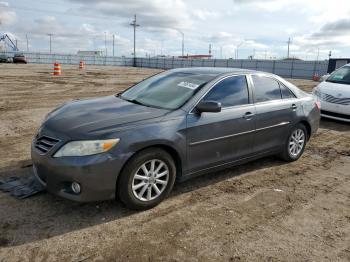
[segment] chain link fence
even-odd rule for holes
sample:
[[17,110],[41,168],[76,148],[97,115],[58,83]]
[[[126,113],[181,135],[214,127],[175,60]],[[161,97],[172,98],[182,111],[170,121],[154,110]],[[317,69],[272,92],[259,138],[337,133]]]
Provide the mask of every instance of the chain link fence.
[[[23,52],[27,59],[28,63],[43,64],[51,64],[55,62],[58,62],[62,64],[79,64],[80,61],[84,61],[88,65],[130,66],[133,66],[135,61],[136,67],[154,68],[167,70],[166,69],[189,67],[219,67],[242,68],[273,73],[286,78],[311,79],[316,73],[320,76],[327,74],[328,61],[312,61],[290,60],[252,60],[242,59],[238,60],[230,59],[190,59],[168,58],[136,58],[136,60],[130,57],[94,56],[67,54],[56,54],[32,52]],[[0,56],[3,55],[11,57],[16,53],[10,52],[0,52]]]

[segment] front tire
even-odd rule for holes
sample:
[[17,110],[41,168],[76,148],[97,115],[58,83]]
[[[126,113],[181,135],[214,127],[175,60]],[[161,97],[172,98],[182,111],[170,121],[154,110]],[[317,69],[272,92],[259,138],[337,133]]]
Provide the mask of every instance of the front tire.
[[141,210],[145,210],[153,207],[159,204],[169,194],[173,187],[176,176],[176,168],[172,157],[164,150],[157,148],[149,148],[138,153],[129,161],[128,161],[119,178],[117,187],[119,199],[130,209]]
[[289,134],[283,147],[283,150],[280,156],[282,159],[288,162],[292,162],[297,160],[300,158],[304,151],[308,137],[307,131],[305,126],[300,123],[295,126],[294,126]]

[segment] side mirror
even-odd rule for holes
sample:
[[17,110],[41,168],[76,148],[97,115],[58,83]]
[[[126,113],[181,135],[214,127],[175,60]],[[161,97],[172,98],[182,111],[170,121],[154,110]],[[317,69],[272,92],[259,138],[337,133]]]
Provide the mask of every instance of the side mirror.
[[221,110],[221,103],[213,101],[202,101],[197,104],[196,108],[200,113],[207,112],[220,112]]
[[327,80],[330,75],[331,74],[325,74],[327,75],[323,75],[321,78],[320,76],[319,82],[323,82],[323,81]]

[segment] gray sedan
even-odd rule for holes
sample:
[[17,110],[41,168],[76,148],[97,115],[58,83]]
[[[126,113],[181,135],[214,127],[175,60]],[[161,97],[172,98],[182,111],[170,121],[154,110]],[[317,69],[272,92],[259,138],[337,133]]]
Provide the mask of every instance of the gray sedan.
[[286,161],[295,161],[300,157],[310,136],[315,133],[319,125],[320,113],[320,106],[314,97],[305,93],[290,83],[275,75],[254,71],[223,68],[183,68],[166,71],[149,78],[116,95],[66,103],[48,114],[33,141],[31,150],[34,172],[39,181],[44,184],[49,192],[74,201],[96,201],[110,199],[117,197],[128,207],[134,209],[145,209],[153,207],[159,203],[169,194],[176,180],[181,181],[205,173],[229,167],[269,155],[278,155]]

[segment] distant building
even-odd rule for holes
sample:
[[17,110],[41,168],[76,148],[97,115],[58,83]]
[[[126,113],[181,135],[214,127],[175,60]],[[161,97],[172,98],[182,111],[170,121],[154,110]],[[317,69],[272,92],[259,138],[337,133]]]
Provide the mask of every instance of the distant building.
[[209,59],[213,56],[211,55],[187,55],[185,56],[180,56],[177,58],[188,59]]
[[329,60],[327,73],[331,73],[335,70],[349,63],[350,63],[350,58],[330,58]]
[[80,51],[80,49],[77,53],[78,55],[89,56],[103,56],[103,52],[101,51]]

